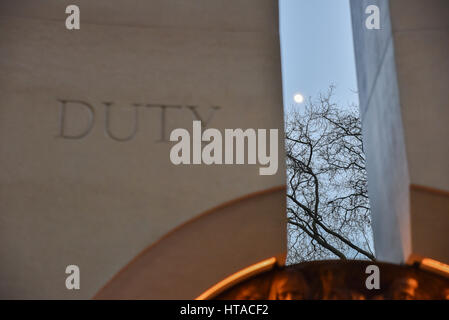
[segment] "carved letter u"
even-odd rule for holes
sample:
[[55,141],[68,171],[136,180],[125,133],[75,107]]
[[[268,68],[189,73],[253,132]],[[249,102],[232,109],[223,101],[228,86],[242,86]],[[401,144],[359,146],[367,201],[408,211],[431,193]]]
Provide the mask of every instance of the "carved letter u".
[[111,110],[112,102],[104,102],[105,107],[105,131],[106,135],[110,137],[112,139],[117,141],[122,142],[128,141],[134,138],[137,132],[138,128],[138,109],[139,105],[135,104],[133,105],[134,107],[134,116],[133,127],[130,134],[128,136],[124,137],[119,137],[115,135],[111,132],[110,124]]

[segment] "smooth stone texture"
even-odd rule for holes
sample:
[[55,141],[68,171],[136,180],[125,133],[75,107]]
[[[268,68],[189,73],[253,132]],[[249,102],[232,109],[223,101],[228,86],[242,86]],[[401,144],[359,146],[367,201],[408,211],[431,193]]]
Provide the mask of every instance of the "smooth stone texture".
[[[388,0],[373,1],[367,0],[351,0],[351,12],[354,41],[355,45],[354,47],[356,59],[356,66],[361,117],[364,119],[366,111],[371,95],[373,89],[377,80],[378,71],[384,60],[387,48],[391,38],[391,25],[389,15]],[[365,26],[365,21],[368,16],[365,12],[366,7],[372,4],[376,4],[380,10],[380,30],[368,30]]]
[[392,21],[393,31],[406,31],[419,30],[449,28],[449,1],[445,0],[394,0],[390,2],[391,10],[396,13]]
[[448,121],[449,117],[449,27],[445,30],[430,30],[411,32],[399,32],[395,34],[396,59],[399,81],[399,89],[401,93],[402,109],[405,135],[411,178],[411,183],[449,191],[449,147],[448,143],[449,131]]
[[449,2],[436,0],[422,2],[413,0],[406,3],[401,0],[395,0],[391,2],[392,23],[394,27],[394,36],[402,115],[411,183],[411,218],[413,253],[449,263],[449,227],[448,223],[449,205],[449,149],[448,145],[449,129],[447,122],[449,115]]
[[447,240],[447,230],[449,230],[449,193],[436,190],[430,188],[412,185],[411,188],[411,222],[413,229],[412,235],[413,251],[419,256],[428,256],[439,261],[448,261],[449,253],[449,248]]
[[[5,298],[90,298],[130,260],[169,231],[211,208],[247,194],[285,184],[282,134],[279,134],[279,169],[275,176],[259,176],[259,165],[211,166],[174,166],[169,159],[170,143],[160,142],[162,135],[168,137],[171,130],[178,127],[191,128],[193,120],[202,119],[213,128],[278,128],[282,133],[283,125],[279,44],[275,1],[253,2],[234,7],[223,1],[134,1],[121,11],[121,1],[80,1],[81,30],[69,31],[64,28],[64,1],[22,1],[1,3],[0,38],[0,164],[2,168],[0,176],[0,231],[2,243],[0,253],[4,262],[0,268],[0,297]],[[61,99],[74,99],[91,103],[95,113],[95,123],[90,133],[81,140],[59,138]],[[265,234],[263,228],[255,229],[260,235],[260,251],[244,261],[222,264],[216,275],[231,273],[237,264],[286,253],[283,202],[271,214],[279,221],[278,233]],[[105,102],[113,102],[109,128],[117,137],[125,137],[132,132],[135,108],[132,104],[168,104],[182,107],[166,109],[138,107],[138,131],[132,140],[124,142],[111,139],[105,131]],[[73,134],[81,132],[88,122],[87,112],[72,107],[68,114],[67,132]],[[70,291],[65,288],[65,267],[70,264],[79,265],[81,270],[81,291]],[[199,276],[208,263],[199,261],[197,267]],[[195,113],[187,106],[197,106]]]
[[408,186],[410,182],[408,172],[406,153],[403,133],[395,68],[392,42],[390,41],[384,61],[380,68],[376,85],[362,125],[365,150],[367,158],[368,187],[372,216],[374,241],[376,256],[380,261],[401,262],[407,259],[411,249],[409,211],[410,213]]
[[[446,223],[449,211],[449,165],[449,150],[447,146],[449,110],[447,106],[449,99],[449,24],[448,15],[449,5],[447,1],[392,0],[388,2],[379,0],[369,2],[379,6],[383,12],[390,10],[392,35],[384,34],[383,30],[375,31],[381,39],[390,39],[388,49],[382,58],[371,48],[379,42],[356,18],[353,24],[363,127],[368,171],[368,181],[373,220],[376,255],[381,259],[399,263],[406,261],[410,252],[449,263],[449,254],[447,247],[449,231]],[[366,3],[353,0],[351,4],[353,18],[358,16]],[[373,78],[373,90],[366,84]],[[437,205],[430,200],[438,194]]]
[[[156,243],[145,250],[120,272],[98,292],[94,299],[193,299],[199,296],[213,285],[248,266],[266,259],[267,250],[273,252],[278,251],[279,241],[264,241],[264,247],[260,246],[261,236],[271,238],[275,236],[282,240],[287,220],[281,220],[271,213],[279,211],[279,205],[285,211],[285,188],[277,188],[252,195],[212,210],[172,232]],[[284,257],[277,257],[279,262]],[[227,270],[222,266],[227,265]]]
[[61,21],[60,27],[65,28],[64,22],[66,17],[65,10],[68,5],[75,4],[81,9],[81,24],[132,26],[143,28],[183,28],[202,29],[206,31],[212,31],[263,32],[277,34],[278,22],[277,1],[269,0],[218,0],[152,0],[148,1],[136,0],[126,0],[126,5],[116,0],[77,0],[76,3],[70,0],[47,0],[43,1],[27,0],[16,0],[12,1],[1,1],[0,6],[0,16],[5,16],[29,18],[44,20]]

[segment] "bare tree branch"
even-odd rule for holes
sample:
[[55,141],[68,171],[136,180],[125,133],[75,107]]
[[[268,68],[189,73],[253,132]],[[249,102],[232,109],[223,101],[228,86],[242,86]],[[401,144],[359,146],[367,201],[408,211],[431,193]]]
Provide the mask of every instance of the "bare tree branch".
[[370,207],[367,192],[367,183],[361,124],[355,107],[343,109],[332,102],[333,86],[326,95],[320,95],[317,101],[308,101],[304,109],[294,111],[287,115],[286,132],[286,139],[288,190],[287,194],[290,252],[294,253],[293,262],[309,259],[318,259],[329,258],[329,254],[345,259],[349,256],[357,257],[360,253],[367,259],[376,260],[370,246],[371,232]]

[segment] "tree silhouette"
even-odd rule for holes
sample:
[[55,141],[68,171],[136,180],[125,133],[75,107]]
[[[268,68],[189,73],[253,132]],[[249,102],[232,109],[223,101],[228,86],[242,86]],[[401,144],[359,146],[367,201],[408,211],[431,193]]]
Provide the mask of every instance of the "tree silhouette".
[[313,102],[310,98],[301,109],[295,109],[287,114],[286,125],[287,185],[287,212],[289,228],[289,250],[288,263],[296,263],[302,261],[334,258],[347,259],[361,258],[375,260],[371,245],[371,223],[370,212],[361,125],[356,105],[341,108],[331,100],[335,87],[331,86],[326,94],[322,94]]

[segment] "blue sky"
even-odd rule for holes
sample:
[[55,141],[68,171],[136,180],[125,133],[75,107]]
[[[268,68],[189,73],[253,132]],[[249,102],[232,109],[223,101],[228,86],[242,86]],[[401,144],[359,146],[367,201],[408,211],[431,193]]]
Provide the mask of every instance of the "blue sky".
[[[321,92],[325,93],[331,84],[335,84],[334,100],[343,108],[350,104],[358,104],[357,83],[349,0],[279,0],[281,49],[284,104],[284,109],[287,114],[292,108],[299,108],[304,104],[296,104],[293,98],[296,93],[301,93],[306,99],[310,97],[315,98]],[[365,239],[360,236],[360,245],[364,246]],[[348,250],[346,254],[351,257],[355,252]],[[373,248],[372,238],[369,238],[370,247]]]
[[293,95],[299,91],[306,99],[310,96],[314,97],[320,92],[325,92],[331,83],[337,85],[335,101],[343,105],[354,103],[358,104],[357,85],[354,56],[349,0],[279,0],[280,14],[280,28],[283,78],[284,106],[286,111],[294,105]]

